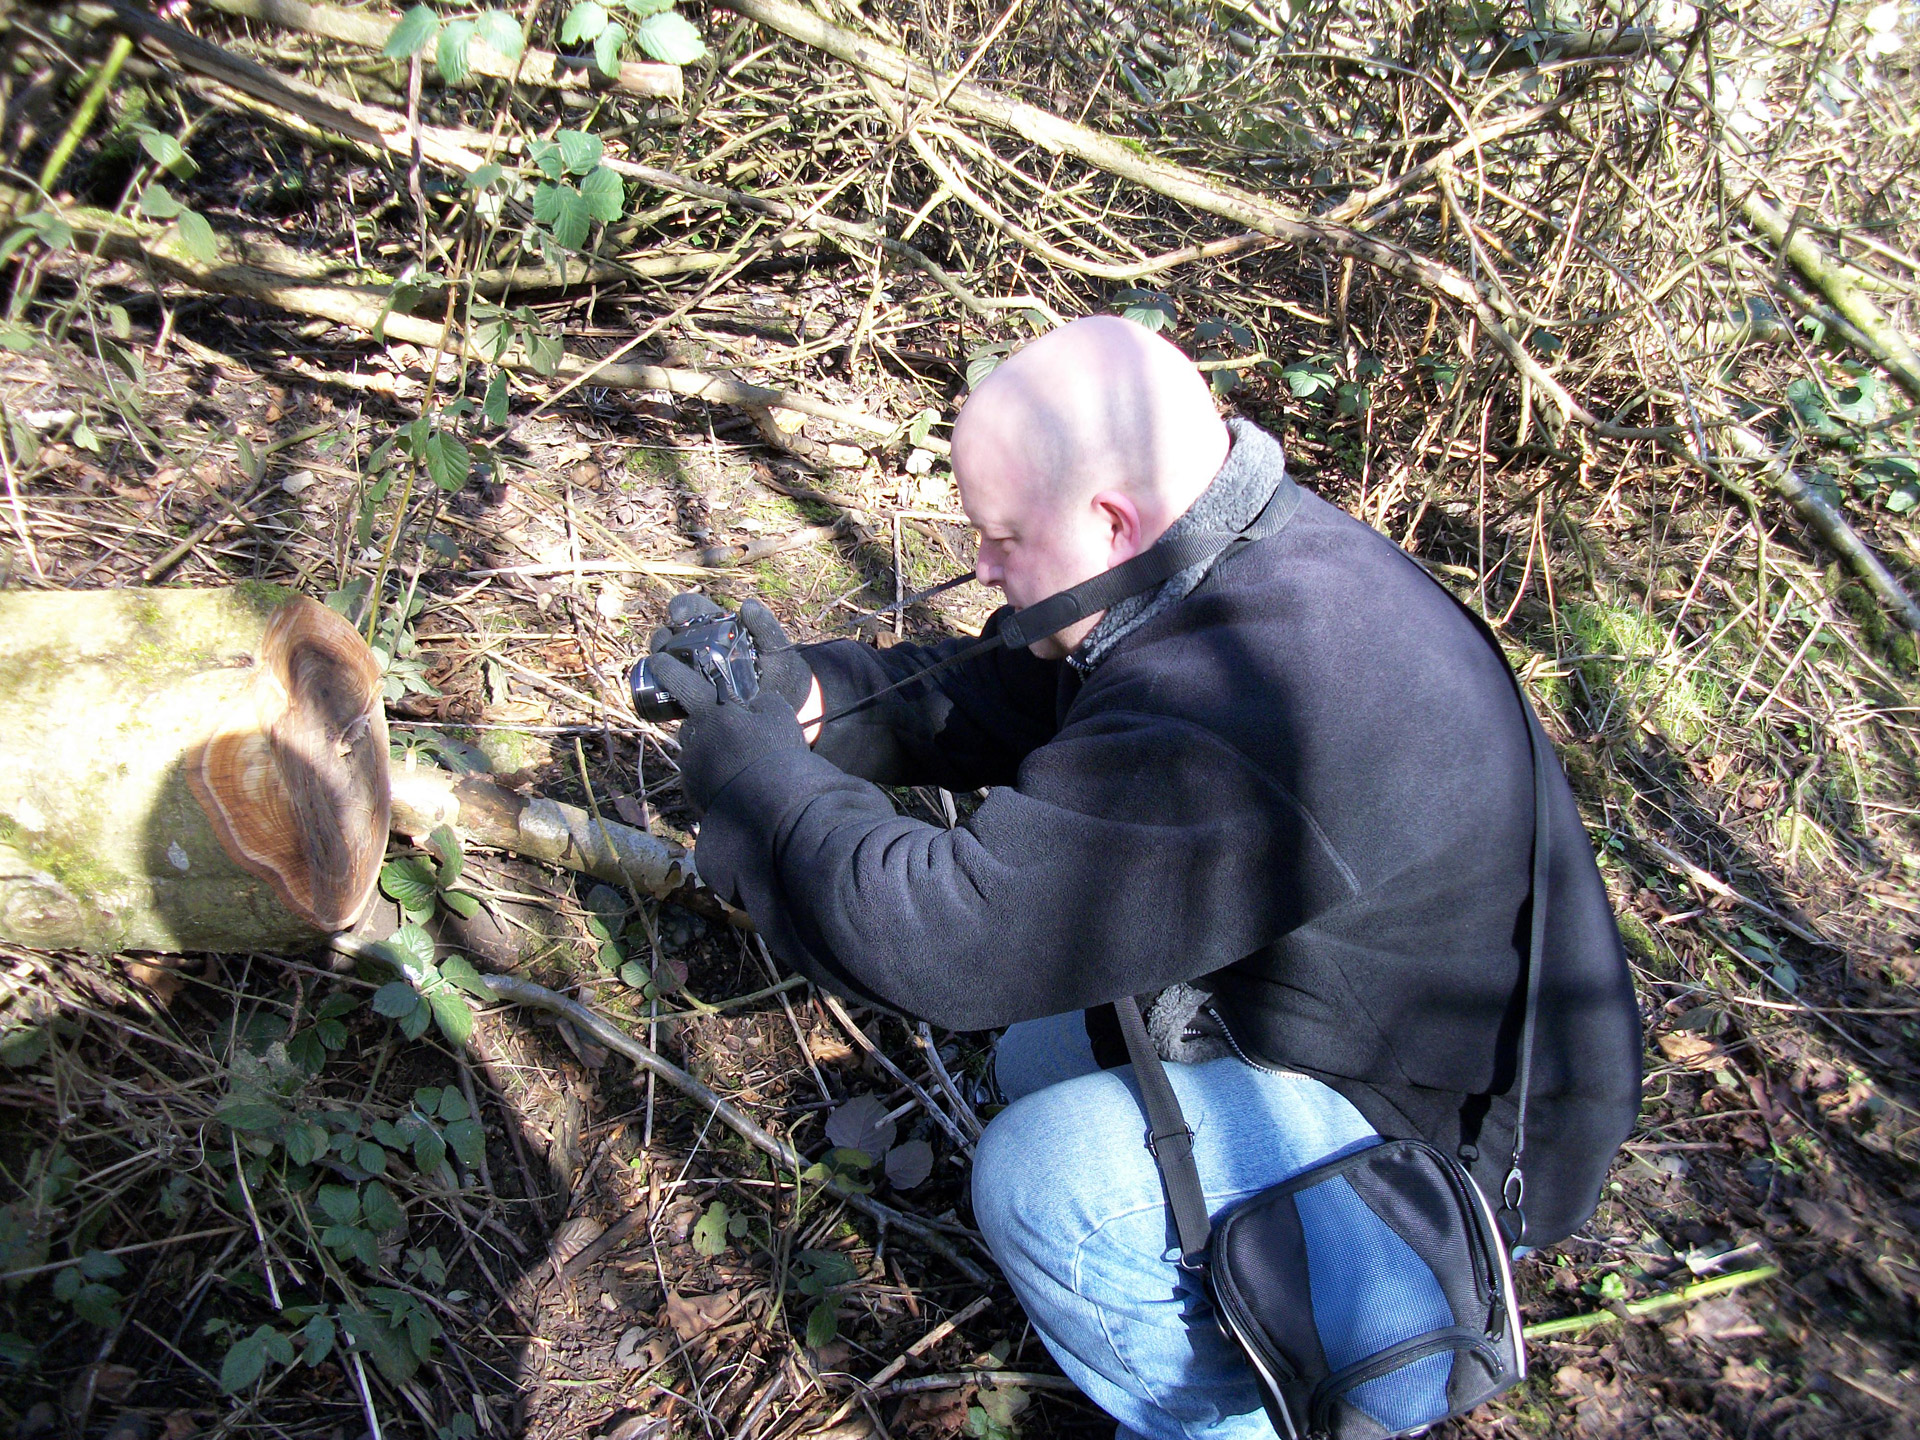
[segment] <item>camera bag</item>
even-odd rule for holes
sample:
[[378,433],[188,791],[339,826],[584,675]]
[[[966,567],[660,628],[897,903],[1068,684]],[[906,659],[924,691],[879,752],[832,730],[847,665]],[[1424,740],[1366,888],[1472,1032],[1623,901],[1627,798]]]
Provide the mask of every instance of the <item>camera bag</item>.
[[[1504,1226],[1464,1164],[1418,1139],[1390,1139],[1336,1156],[1254,1196],[1211,1225],[1192,1154],[1192,1136],[1133,996],[1114,1003],[1150,1125],[1146,1143],[1158,1166],[1181,1250],[1180,1266],[1207,1285],[1221,1332],[1246,1353],[1274,1429],[1284,1440],[1378,1440],[1414,1433],[1473,1408],[1524,1379],[1526,1362],[1507,1246],[1525,1242],[1523,1151],[1545,926],[1549,844],[1547,807],[1550,743],[1509,667],[1527,729],[1536,792],[1523,1021],[1519,1037],[1513,1153],[1500,1198]],[[1319,1266],[1325,1293],[1341,1290],[1330,1272],[1367,1266],[1359,1248],[1326,1247],[1309,1265],[1308,1225],[1370,1223],[1369,1215],[1399,1238],[1391,1274],[1375,1266],[1346,1277],[1380,1302],[1359,1314],[1317,1312],[1312,1271]],[[1450,1322],[1395,1335],[1390,1315],[1395,1299],[1432,1294],[1436,1284]],[[1465,611],[1497,653],[1506,659],[1479,617]]]

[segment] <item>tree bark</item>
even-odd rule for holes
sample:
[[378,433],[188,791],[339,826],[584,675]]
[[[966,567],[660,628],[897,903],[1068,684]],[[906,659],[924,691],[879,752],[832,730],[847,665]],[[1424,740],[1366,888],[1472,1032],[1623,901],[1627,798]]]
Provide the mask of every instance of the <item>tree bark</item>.
[[351,625],[315,602],[275,586],[252,584],[229,589],[0,593],[0,937],[36,948],[115,952],[307,948],[357,916],[374,890],[387,830],[387,741],[378,667]]

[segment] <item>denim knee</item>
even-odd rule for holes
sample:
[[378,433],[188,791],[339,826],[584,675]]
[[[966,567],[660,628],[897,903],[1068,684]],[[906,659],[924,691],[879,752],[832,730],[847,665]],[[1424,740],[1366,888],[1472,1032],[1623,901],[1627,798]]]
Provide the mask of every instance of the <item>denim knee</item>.
[[1030,1157],[1033,1138],[1021,1116],[1030,1108],[1015,1104],[988,1122],[976,1146],[971,1175],[971,1195],[974,1219],[994,1256],[1004,1265],[1015,1229],[1011,1222],[1016,1209],[1013,1198],[1027,1164],[1022,1161],[1023,1153]]

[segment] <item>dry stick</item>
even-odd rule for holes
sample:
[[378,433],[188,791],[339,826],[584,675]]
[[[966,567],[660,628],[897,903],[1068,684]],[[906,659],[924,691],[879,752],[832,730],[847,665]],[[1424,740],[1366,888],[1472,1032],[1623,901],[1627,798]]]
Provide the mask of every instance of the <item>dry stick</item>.
[[[588,57],[568,57],[541,50],[525,50],[518,63],[476,44],[468,50],[468,67],[475,73],[553,88],[610,88],[652,98],[679,100],[684,90],[679,66],[638,62],[622,62],[617,77],[605,77]],[[297,0],[201,0],[211,9],[376,50],[383,48],[401,16],[301,3]]]
[[866,1052],[900,1084],[906,1087],[921,1106],[963,1152],[970,1157],[974,1154],[974,1144],[945,1111],[934,1102],[930,1094],[895,1064],[865,1033],[854,1021],[837,998],[822,991],[820,998],[833,1015]]
[[980,1296],[949,1319],[941,1322],[879,1371],[857,1392],[843,1401],[823,1424],[814,1427],[815,1431],[825,1430],[845,1419],[864,1393],[869,1393],[895,1379],[910,1360],[917,1358],[952,1334],[958,1327],[978,1315],[992,1303],[993,1296]]
[[[708,1087],[584,1005],[537,984],[504,975],[488,974],[481,976],[486,987],[503,1001],[562,1015],[607,1048],[617,1052],[692,1098],[751,1144],[794,1173],[807,1169],[807,1161],[787,1142],[773,1135]],[[823,1187],[847,1204],[878,1221],[910,1233],[978,1284],[990,1283],[987,1273],[960,1253],[944,1236],[918,1217],[879,1203],[830,1179]]]
[[1574,1334],[1625,1318],[1637,1318],[1685,1306],[1697,1300],[1732,1291],[1766,1280],[1780,1273],[1778,1266],[1767,1265],[1734,1274],[1710,1278],[1674,1291],[1625,1304],[1617,1310],[1598,1311],[1541,1322],[1524,1327],[1523,1336],[1530,1341],[1561,1335]]

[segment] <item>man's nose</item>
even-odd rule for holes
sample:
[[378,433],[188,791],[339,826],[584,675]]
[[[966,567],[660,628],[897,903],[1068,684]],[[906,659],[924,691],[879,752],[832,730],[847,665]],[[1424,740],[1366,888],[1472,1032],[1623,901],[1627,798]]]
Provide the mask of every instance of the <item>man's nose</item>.
[[991,561],[983,551],[977,558],[974,571],[976,580],[981,584],[993,587],[1001,586],[1003,579],[1003,569]]

